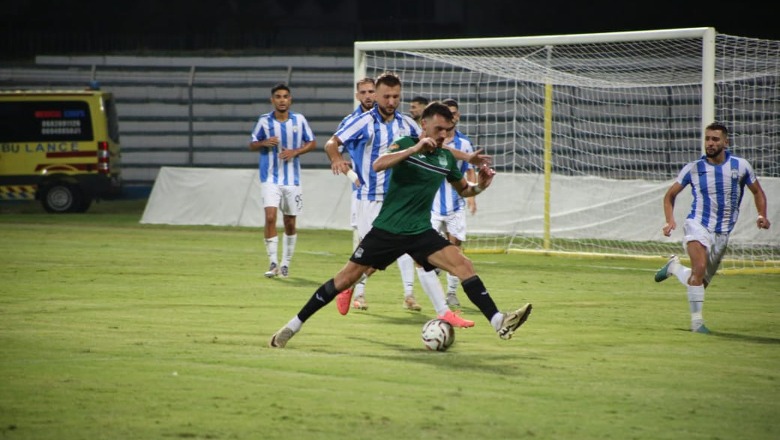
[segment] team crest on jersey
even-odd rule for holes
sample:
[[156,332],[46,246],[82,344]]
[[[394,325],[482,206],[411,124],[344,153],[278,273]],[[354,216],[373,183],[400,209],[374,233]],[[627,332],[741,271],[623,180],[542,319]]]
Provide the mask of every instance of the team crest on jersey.
[[731,179],[734,180],[738,180],[739,176],[738,170],[736,169],[732,169],[731,172]]
[[443,167],[446,167],[447,165],[447,160],[445,156],[439,156],[439,165]]

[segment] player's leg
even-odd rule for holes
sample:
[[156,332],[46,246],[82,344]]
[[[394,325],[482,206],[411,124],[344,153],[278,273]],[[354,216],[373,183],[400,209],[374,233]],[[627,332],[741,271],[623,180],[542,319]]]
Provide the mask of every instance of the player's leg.
[[[696,221],[687,218],[683,228],[684,233],[683,242],[691,262],[690,275],[687,281],[686,288],[691,318],[691,331],[699,333],[710,333],[703,321],[703,306],[705,295],[705,289],[708,282],[708,268],[714,265],[716,270],[720,260],[716,255],[716,261],[710,262],[710,253],[713,252],[714,235]],[[725,243],[720,255],[725,251]]]
[[[356,204],[357,222],[358,233],[361,239],[367,235],[371,229],[373,221],[377,216],[382,206],[381,202],[365,200],[357,200]],[[365,297],[366,282],[370,273],[360,279],[351,290],[347,289],[343,292],[341,292],[342,296],[337,303],[340,313],[346,314],[348,310],[343,312],[339,304],[343,304],[343,300],[348,294],[352,299],[352,308],[363,310],[367,310],[368,306]]]
[[466,328],[474,326],[474,321],[464,319],[449,308],[445,299],[445,295],[439,279],[434,270],[426,270],[417,264],[416,269],[421,286],[431,302],[436,312],[438,318],[443,320],[456,327]]
[[422,308],[417,302],[413,294],[415,267],[414,259],[407,254],[403,254],[397,261],[404,291],[404,300],[402,305],[406,309],[416,311],[420,311]]
[[700,241],[689,241],[687,244],[687,251],[691,261],[691,274],[687,288],[687,294],[691,317],[691,330],[695,332],[704,332],[705,328],[703,318],[703,305],[705,294],[705,288],[703,281],[707,265],[707,249]]
[[293,335],[299,331],[304,322],[343,291],[355,283],[371,268],[382,270],[403,254],[406,244],[401,236],[378,230],[371,230],[360,243],[360,251],[353,252],[347,264],[331,279],[317,289],[303,308],[283,327],[271,337],[270,346],[280,348],[284,347]]
[[[469,300],[478,307],[494,328],[502,339],[510,339],[515,331],[527,320],[532,308],[531,304],[526,304],[514,311],[501,313],[480,278],[476,273],[471,262],[459,249],[431,230],[432,234],[445,244],[438,249],[427,255],[427,259],[419,257],[419,254],[413,253],[418,262],[422,263],[423,267],[430,270],[434,266],[442,268],[463,280],[461,284]],[[435,244],[428,244],[435,239],[431,235],[430,239],[424,240],[429,250],[434,248]]]
[[283,243],[282,259],[279,272],[281,277],[287,277],[289,274],[289,269],[294,253],[297,242],[297,235],[296,222],[297,216],[301,214],[303,206],[302,197],[302,188],[299,186],[282,186],[282,195],[281,208],[283,215],[283,221],[285,232]]
[[296,315],[283,327],[272,335],[269,345],[275,348],[284,348],[289,340],[301,329],[304,322],[334,299],[339,291],[355,283],[366,270],[369,266],[364,266],[349,260],[346,265],[333,277],[320,286]]
[[264,228],[264,242],[267,255],[269,259],[269,269],[265,272],[264,276],[269,278],[277,276],[279,271],[277,256],[278,250],[278,239],[276,226],[278,209],[281,199],[281,191],[278,185],[264,182],[261,186],[261,190],[263,201],[265,219]]
[[[453,213],[446,218],[445,226],[448,240],[459,249],[462,248],[462,243],[466,241],[466,224],[465,211],[461,210]],[[460,279],[449,272],[446,273],[447,283],[447,304],[452,307],[460,307],[460,303],[457,297],[457,288],[460,283]]]

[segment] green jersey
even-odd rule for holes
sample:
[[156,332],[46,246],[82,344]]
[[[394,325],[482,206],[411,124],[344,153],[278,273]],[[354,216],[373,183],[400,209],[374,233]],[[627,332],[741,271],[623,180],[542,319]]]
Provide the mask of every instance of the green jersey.
[[[378,215],[372,226],[389,232],[401,235],[415,235],[431,229],[431,208],[435,195],[445,178],[450,182],[459,181],[464,177],[457,165],[457,161],[448,149],[438,148],[432,153],[417,153],[394,166],[391,173],[389,187]],[[413,146],[418,143],[418,138],[403,137],[393,142],[388,152],[400,151]]]

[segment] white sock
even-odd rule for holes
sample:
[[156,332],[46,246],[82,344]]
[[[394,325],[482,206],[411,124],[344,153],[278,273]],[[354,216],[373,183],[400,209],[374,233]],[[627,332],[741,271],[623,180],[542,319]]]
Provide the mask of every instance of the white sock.
[[492,325],[495,330],[495,331],[499,331],[500,328],[504,318],[504,314],[500,312],[496,312],[490,320],[491,325]]
[[398,266],[400,271],[404,290],[404,296],[407,297],[413,294],[415,263],[411,256],[405,254],[397,259]]
[[266,250],[270,263],[277,264],[278,262],[277,257],[278,239],[278,235],[264,240]]
[[448,288],[447,293],[450,294],[455,294],[459,285],[460,285],[460,281],[458,277],[454,276],[449,273],[448,272],[446,276],[447,278],[447,282]]
[[288,235],[284,234],[283,247],[282,266],[289,266],[294,253],[297,240],[297,234],[292,235]]
[[301,328],[303,324],[303,322],[299,319],[297,315],[290,320],[286,326],[287,327],[291,329],[294,333],[297,333]]
[[447,312],[449,308],[446,303],[445,296],[439,280],[434,271],[427,272],[422,267],[418,267],[417,270],[418,277],[423,290],[429,298],[438,316]]
[[691,269],[686,267],[680,263],[673,262],[670,266],[669,270],[684,286],[688,286],[688,280],[691,273]]
[[705,289],[703,285],[697,286],[689,286],[687,288],[687,292],[691,315],[691,323],[699,323],[703,322],[703,305],[705,293]]
[[364,273],[359,280],[354,286],[353,291],[353,297],[362,296],[364,296],[365,286],[368,276]]

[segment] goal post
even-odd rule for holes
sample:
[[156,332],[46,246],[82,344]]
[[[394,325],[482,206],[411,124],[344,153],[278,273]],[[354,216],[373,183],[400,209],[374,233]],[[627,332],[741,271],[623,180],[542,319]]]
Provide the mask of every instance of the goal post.
[[[403,81],[403,103],[420,94],[432,100],[454,98],[459,102],[461,117],[458,129],[494,158],[494,166],[499,173],[491,189],[478,198],[478,214],[468,217],[467,252],[520,251],[655,257],[681,252],[681,227],[669,239],[661,234],[663,194],[684,164],[701,156],[704,146],[704,126],[716,120],[731,128],[731,151],[751,161],[770,199],[770,217],[780,223],[780,212],[770,198],[780,190],[780,42],[725,35],[706,27],[698,28],[526,37],[359,42],[354,45],[355,80],[393,70]],[[752,194],[746,191],[737,228],[733,232],[724,268],[780,268],[780,233],[755,229]],[[687,190],[677,198],[675,216],[681,226],[693,198]]]

